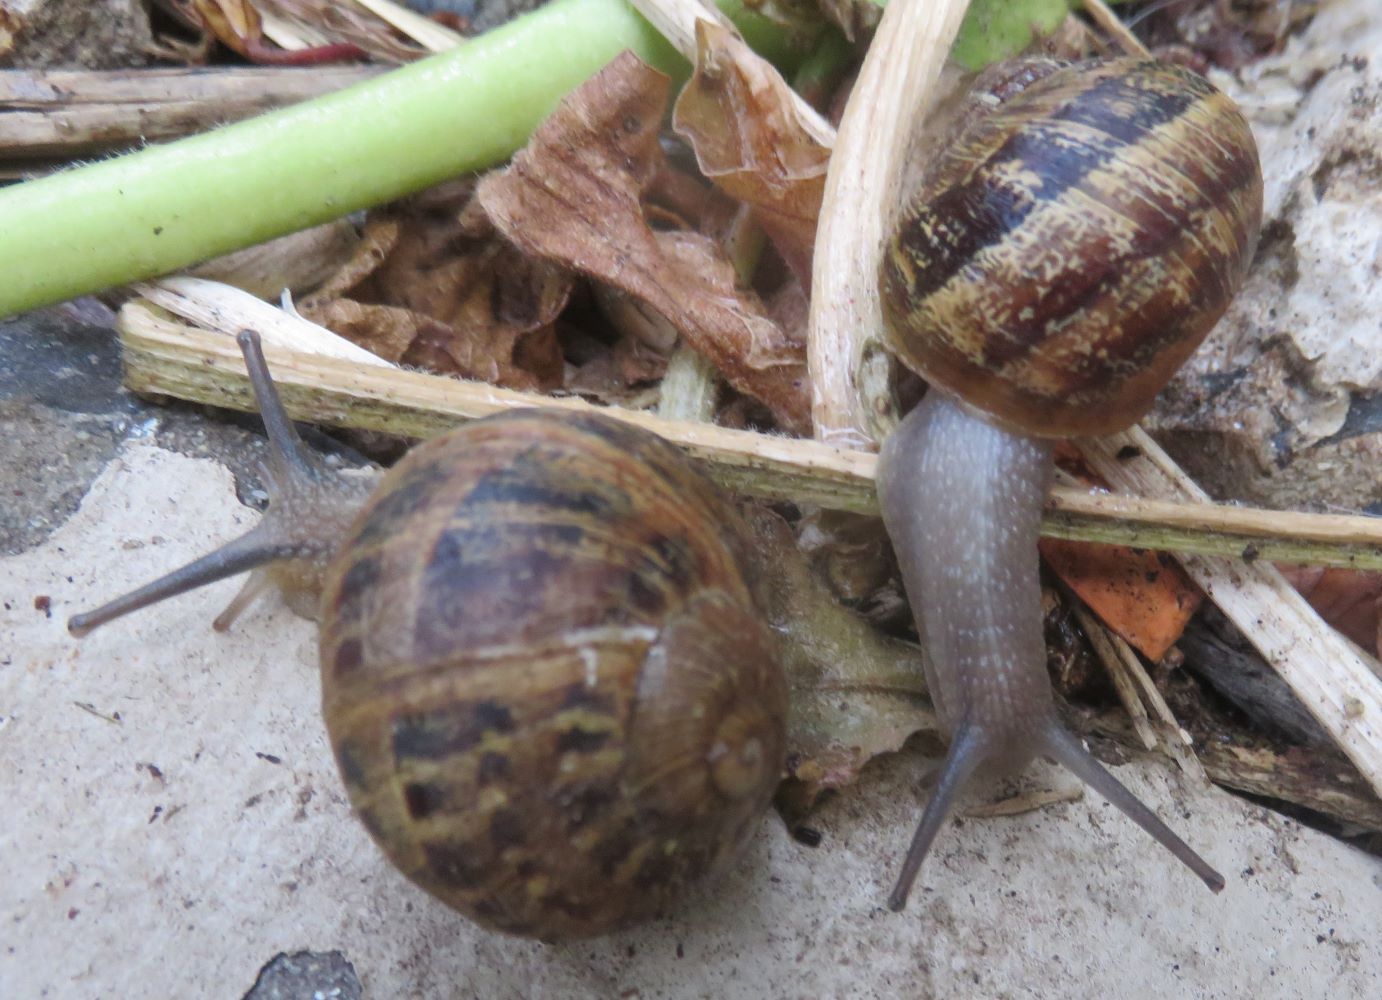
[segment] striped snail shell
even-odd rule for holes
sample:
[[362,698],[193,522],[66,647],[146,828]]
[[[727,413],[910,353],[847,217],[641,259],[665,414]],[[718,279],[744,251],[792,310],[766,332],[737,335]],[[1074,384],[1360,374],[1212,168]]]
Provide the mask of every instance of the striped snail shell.
[[1056,68],[976,119],[931,164],[887,245],[880,287],[890,345],[906,366],[1011,430],[1042,436],[1098,435],[1131,426],[1215,324],[1242,282],[1254,252],[1261,219],[1262,181],[1255,142],[1243,115],[1229,98],[1189,69],[1156,61],[1118,59]]
[[596,934],[659,912],[691,881],[733,858],[756,827],[783,769],[786,689],[768,629],[755,609],[742,573],[738,516],[680,452],[657,437],[599,415],[520,411],[471,424],[415,449],[393,469],[357,519],[324,581],[321,652],[325,720],[352,802],[378,843],[405,874],[453,907],[496,929],[548,939]]
[[600,414],[527,409],[472,422],[417,447],[373,485],[344,478],[301,445],[272,384],[256,336],[246,333],[239,339],[270,439],[269,509],[257,527],[208,556],[68,623],[75,636],[159,600],[251,568],[250,581],[214,624],[224,629],[269,582],[283,590],[291,607],[319,620],[324,721],[352,804],[380,848],[407,877],[469,918],[499,931],[551,940],[603,933],[661,912],[694,880],[726,867],[755,830],[784,769],[787,688],[773,635],[749,593],[746,530],[728,501],[676,448],[654,435]]

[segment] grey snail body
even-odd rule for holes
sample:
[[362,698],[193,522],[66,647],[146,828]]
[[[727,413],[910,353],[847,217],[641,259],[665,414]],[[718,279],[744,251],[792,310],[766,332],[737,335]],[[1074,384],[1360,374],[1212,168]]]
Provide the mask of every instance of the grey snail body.
[[1053,757],[1129,815],[1217,892],[1225,880],[1103,768],[1058,721],[1044,663],[1037,542],[1041,511],[1052,477],[1052,437],[1111,432],[1131,425],[1227,308],[1253,256],[1261,215],[1261,171],[1249,127],[1231,101],[1191,71],[1151,61],[1124,59],[1052,70],[965,127],[929,170],[886,247],[880,287],[889,342],[902,361],[932,384],[926,396],[885,442],[879,464],[879,501],[930,661],[929,685],[952,741],[889,903],[901,909],[923,859],[962,791],[977,772],[1009,774],[1038,756]]

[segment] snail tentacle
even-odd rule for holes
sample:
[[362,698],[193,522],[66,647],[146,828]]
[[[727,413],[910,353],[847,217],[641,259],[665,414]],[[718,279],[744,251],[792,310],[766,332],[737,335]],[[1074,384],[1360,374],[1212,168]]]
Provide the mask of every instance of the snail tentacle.
[[935,787],[915,831],[897,880],[888,900],[888,907],[896,913],[904,908],[918,872],[935,838],[949,817],[973,774],[982,765],[989,750],[979,729],[971,726],[962,726],[949,748],[936,780]]
[[1100,794],[1137,824],[1197,875],[1215,893],[1222,891],[1226,885],[1224,877],[1190,847],[1083,747],[1079,739],[1055,722],[1045,732],[1044,751]]
[[342,531],[361,504],[371,482],[367,479],[351,480],[336,473],[323,460],[303,445],[275,390],[257,333],[246,329],[237,336],[269,442],[269,460],[259,467],[270,499],[268,508],[256,527],[201,558],[92,611],[73,616],[68,622],[69,633],[80,638],[110,621],[150,605],[249,570],[256,571],[212,624],[217,631],[225,631],[239,614],[273,583],[279,587],[295,611],[314,618],[322,571],[336,549]]

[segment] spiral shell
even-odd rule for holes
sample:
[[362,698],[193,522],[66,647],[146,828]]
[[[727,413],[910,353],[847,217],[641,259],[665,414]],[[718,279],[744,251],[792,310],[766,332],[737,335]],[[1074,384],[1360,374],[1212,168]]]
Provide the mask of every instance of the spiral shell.
[[1128,427],[1149,409],[1155,396],[1218,320],[1241,283],[1253,256],[1261,214],[1262,180],[1256,147],[1247,123],[1234,103],[1197,74],[1178,66],[1135,58],[1059,68],[968,124],[931,166],[886,246],[880,293],[891,345],[906,365],[1014,431],[1041,436],[1104,434]]
[[739,517],[679,452],[654,436],[601,416],[523,410],[469,425],[415,449],[390,472],[352,526],[324,584],[320,649],[325,719],[350,799],[379,845],[411,880],[478,922],[502,931],[552,939],[598,934],[660,911],[694,878],[724,866],[743,846],[768,802],[783,765],[786,688],[772,640],[742,576]]

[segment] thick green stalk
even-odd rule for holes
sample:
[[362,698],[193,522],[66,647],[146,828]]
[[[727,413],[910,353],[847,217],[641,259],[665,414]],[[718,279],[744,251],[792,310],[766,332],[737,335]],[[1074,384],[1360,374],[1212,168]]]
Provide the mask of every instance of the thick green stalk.
[[[511,154],[564,96],[626,48],[666,72],[684,73],[683,60],[622,0],[559,0],[455,49],[334,94],[196,136],[6,188],[0,197],[0,317],[97,290],[164,273],[422,189],[449,177],[490,166]],[[800,41],[784,30],[779,45]]]

